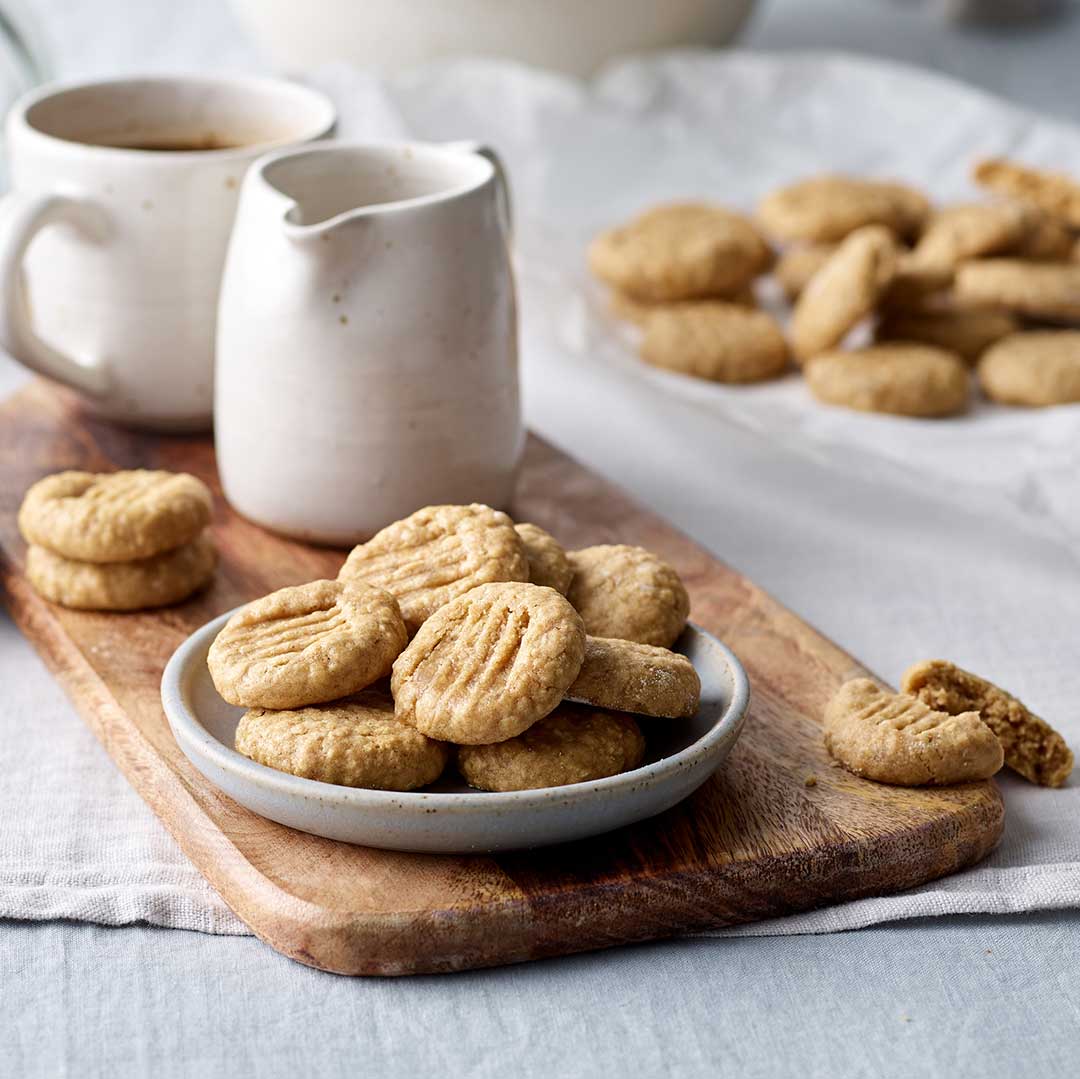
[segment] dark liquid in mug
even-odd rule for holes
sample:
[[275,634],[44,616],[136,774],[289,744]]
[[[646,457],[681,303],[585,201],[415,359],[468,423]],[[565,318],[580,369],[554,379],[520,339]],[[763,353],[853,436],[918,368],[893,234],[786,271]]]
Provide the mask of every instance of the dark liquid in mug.
[[104,141],[99,144],[115,148],[158,152],[186,152],[213,151],[238,148],[249,144],[242,141],[230,139],[215,133],[207,133],[197,137],[177,138],[163,137],[159,139],[147,137],[129,141],[117,139]]

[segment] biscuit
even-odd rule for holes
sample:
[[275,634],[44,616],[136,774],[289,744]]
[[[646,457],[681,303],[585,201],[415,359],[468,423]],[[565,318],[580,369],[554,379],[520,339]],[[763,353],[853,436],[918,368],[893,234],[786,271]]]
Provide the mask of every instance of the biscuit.
[[1080,331],[1049,330],[1020,332],[1003,338],[986,351],[979,363],[977,373],[981,388],[988,397],[1003,404],[1039,407],[1080,402]]
[[757,217],[768,233],[779,240],[788,242],[833,243],[840,241],[859,228],[870,225],[884,226],[897,236],[906,238],[919,230],[930,208],[926,197],[904,184],[839,175],[821,175],[802,180],[772,192],[759,203]]
[[192,542],[210,522],[212,502],[208,488],[194,476],[160,471],[138,470],[99,474],[76,471],[60,472],[38,481],[26,492],[17,521],[26,543],[44,547],[66,558],[84,562],[110,563],[144,559]]
[[382,529],[371,540],[354,548],[339,573],[340,580],[359,581],[384,589],[396,597],[410,635],[415,632],[429,615],[450,601],[480,584],[501,581],[528,581],[529,567],[524,546],[509,516],[482,504],[428,506]]
[[897,256],[895,271],[879,300],[879,306],[886,310],[921,310],[928,306],[934,306],[952,283],[955,270],[949,266],[930,264],[916,260],[911,251],[900,251]]
[[38,593],[53,602],[74,609],[110,611],[127,611],[165,606],[179,602],[208,584],[213,577],[217,561],[216,550],[208,534],[204,533],[190,543],[145,559],[116,563],[81,562],[68,559],[44,547],[32,545],[27,549],[26,576]]
[[955,289],[957,300],[964,305],[997,307],[1031,318],[1057,322],[1080,322],[1080,265],[1070,262],[1033,262],[1014,259],[988,259],[969,262],[959,267],[956,274]]
[[532,523],[519,523],[515,528],[524,546],[529,569],[529,583],[551,588],[563,595],[567,593],[573,573],[564,550],[550,534]]
[[956,310],[950,311],[889,311],[876,328],[876,339],[881,342],[894,341],[920,342],[958,354],[969,364],[974,364],[990,345],[1019,329],[1019,322],[1008,313],[985,309]]
[[449,747],[430,739],[395,716],[393,700],[375,691],[366,691],[346,700],[289,710],[251,709],[241,718],[235,733],[235,749],[261,765],[307,779],[339,785],[380,790],[407,791],[425,786],[440,778],[449,757]]
[[783,373],[789,362],[788,346],[776,321],[765,313],[724,302],[712,301],[669,305],[650,314],[644,324],[644,336],[640,351],[641,359],[653,366],[704,379],[726,383],[749,383],[774,378]]
[[[610,310],[615,316],[642,327],[649,317],[657,311],[666,309],[671,303],[653,303],[636,300],[616,290],[612,290],[610,300]],[[748,285],[730,296],[718,297],[714,299],[723,299],[725,303],[732,304],[751,309],[758,308],[757,299],[752,287]],[[712,300],[691,301],[678,301],[688,307],[700,303],[708,303]]]
[[638,767],[644,757],[645,741],[636,723],[631,717],[564,704],[522,734],[496,744],[459,747],[457,755],[458,770],[470,786],[487,791],[508,791],[547,788],[597,780]]
[[976,712],[997,737],[1003,748],[1005,764],[1031,782],[1042,786],[1061,787],[1073,768],[1073,755],[1062,737],[1042,719],[1031,712],[1017,699],[993,684],[947,661],[931,660],[913,665],[904,674],[900,689],[936,711],[956,715],[961,713]]
[[796,244],[785,249],[778,258],[773,272],[789,302],[795,301],[812,278],[836,250],[836,244]]
[[931,346],[908,342],[889,342],[847,352],[836,351],[819,355],[807,364],[805,372],[807,384],[816,398],[824,403],[862,411],[918,417],[940,417],[962,412],[967,407],[969,392],[969,375],[965,364],[957,354]]
[[1066,175],[1023,165],[1000,158],[983,160],[974,167],[973,176],[977,183],[999,194],[1020,199],[1032,204],[1070,228],[1080,229],[1080,184]]
[[527,583],[495,583],[480,586],[450,602],[430,616],[394,664],[391,685],[398,716],[432,738],[464,744],[495,743],[518,735],[555,708],[581,669],[586,633],[581,619],[567,600],[554,590]]
[[386,676],[408,639],[396,600],[387,592],[358,582],[320,580],[285,588],[243,606],[227,622],[210,647],[207,662],[216,689],[228,703],[251,708],[292,709],[345,697]]
[[742,215],[711,205],[689,203],[660,206],[646,212],[625,225],[606,231],[595,238],[589,249],[589,264],[595,276],[632,299],[645,302],[666,302],[731,295],[745,288],[771,262],[771,250],[753,225]]
[[1013,254],[1019,258],[1041,261],[1070,261],[1073,256],[1075,241],[1074,233],[1059,221],[1037,210],[1035,220],[1028,233],[1013,250]]
[[666,649],[624,640],[590,637],[586,638],[584,660],[579,674],[565,695],[569,699],[601,708],[666,718],[681,718],[696,715],[700,702],[700,680],[691,662],[684,656]]
[[806,286],[795,305],[790,326],[790,334],[795,355],[802,361],[836,346],[852,329],[874,309],[895,274],[897,259],[897,247],[892,234],[882,226],[867,226],[849,235]]
[[941,785],[988,779],[1002,767],[1003,748],[995,735],[974,710],[955,715],[934,711],[916,697],[886,691],[869,678],[860,678],[844,683],[828,703],[824,718],[826,747],[831,755],[853,774],[885,783],[906,786]]
[[913,251],[914,260],[927,265],[954,268],[961,262],[987,255],[1013,250],[1032,232],[1038,216],[1025,205],[1014,202],[953,205],[937,211],[931,215]]
[[586,631],[593,637],[614,638],[667,648],[673,644],[685,627],[690,607],[689,596],[676,570],[657,556],[640,547],[624,545],[598,545],[567,553],[575,573],[567,597],[582,617]]

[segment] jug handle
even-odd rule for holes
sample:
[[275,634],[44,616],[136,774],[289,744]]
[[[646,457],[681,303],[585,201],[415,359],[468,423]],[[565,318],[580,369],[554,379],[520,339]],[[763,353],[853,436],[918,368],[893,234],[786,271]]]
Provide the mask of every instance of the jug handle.
[[513,207],[510,186],[507,171],[500,157],[494,149],[487,145],[473,140],[462,140],[443,144],[446,148],[476,154],[488,160],[494,169],[499,217],[508,245],[513,241]]
[[9,192],[0,203],[0,345],[14,358],[30,369],[92,395],[103,395],[108,389],[108,373],[102,366],[82,364],[55,349],[38,336],[33,326],[22,269],[22,260],[39,229],[54,224],[74,228],[90,242],[99,242],[105,238],[107,224],[103,212],[94,204],[59,194],[34,194],[22,192]]

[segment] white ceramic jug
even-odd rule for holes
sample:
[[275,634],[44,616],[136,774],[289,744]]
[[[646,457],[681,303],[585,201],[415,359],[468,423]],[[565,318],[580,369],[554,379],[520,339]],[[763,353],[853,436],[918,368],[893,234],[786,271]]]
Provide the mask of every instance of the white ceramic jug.
[[508,244],[508,202],[503,174],[491,152],[461,145],[330,143],[268,155],[253,165],[244,182],[223,278],[218,324],[215,424],[219,469],[226,498],[241,514],[275,531],[321,543],[351,544],[425,504],[474,501],[500,506],[509,500],[523,444],[518,381],[515,296]]

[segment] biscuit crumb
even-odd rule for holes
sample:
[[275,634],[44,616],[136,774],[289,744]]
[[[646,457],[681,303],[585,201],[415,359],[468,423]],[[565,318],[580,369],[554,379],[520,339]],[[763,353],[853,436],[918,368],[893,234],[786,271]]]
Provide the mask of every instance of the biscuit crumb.
[[811,774],[806,776],[804,782],[804,786],[808,788],[816,787],[817,783],[817,779],[815,775]]

